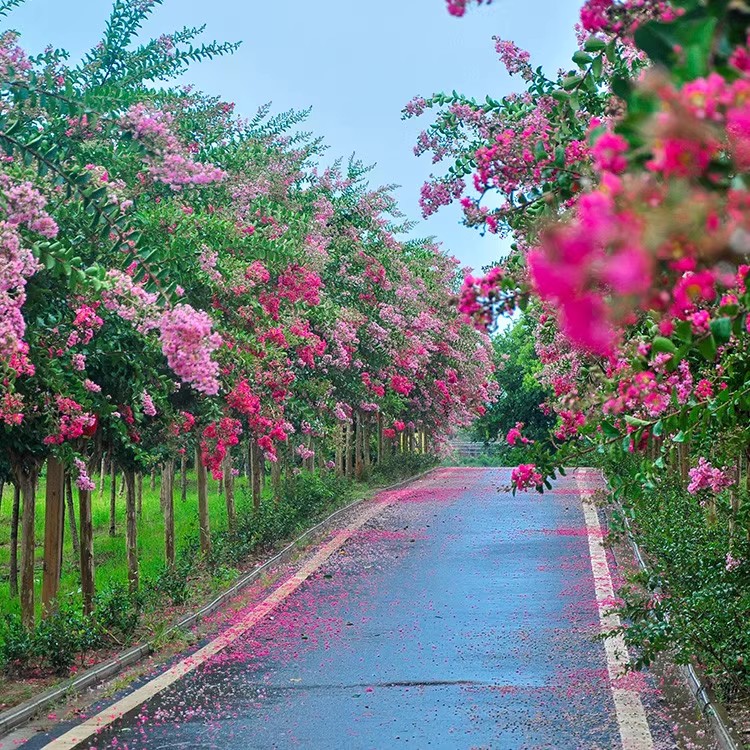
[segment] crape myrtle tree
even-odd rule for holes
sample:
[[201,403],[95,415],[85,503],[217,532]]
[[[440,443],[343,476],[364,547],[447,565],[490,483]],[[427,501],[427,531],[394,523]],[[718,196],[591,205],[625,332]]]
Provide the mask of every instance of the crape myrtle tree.
[[[723,547],[717,561],[700,565],[671,610],[671,625],[644,631],[655,649],[671,642],[682,621],[695,649],[703,628],[725,623],[721,641],[702,649],[705,659],[727,674],[746,673],[748,541],[749,434],[748,347],[750,340],[750,292],[748,285],[750,242],[750,52],[748,48],[749,4],[741,0],[587,0],[581,7],[577,49],[569,68],[552,77],[533,65],[528,53],[498,36],[493,40],[502,64],[521,82],[519,93],[477,101],[452,93],[417,98],[406,106],[404,117],[431,117],[415,152],[432,154],[435,172],[422,189],[421,202],[425,216],[452,202],[460,201],[467,225],[511,238],[513,252],[486,276],[465,278],[459,307],[479,328],[493,327],[499,315],[522,309],[531,328],[556,421],[547,440],[527,445],[528,461],[513,471],[514,487],[545,489],[564,465],[601,459],[613,466],[634,465],[634,471],[611,474],[617,496],[627,501],[642,500],[657,508],[671,486],[692,497],[693,521],[683,515],[687,533]],[[698,600],[709,569],[723,600],[702,621],[709,599]],[[470,7],[489,3],[448,0],[450,13],[492,12]],[[656,596],[647,604],[663,626],[670,599]],[[678,559],[675,531],[664,540],[663,559]],[[678,586],[680,564],[666,583]],[[693,545],[693,558],[704,553]]]
[[[282,471],[331,470],[364,476],[368,463],[396,451],[437,452],[453,429],[469,423],[493,395],[489,340],[459,318],[449,300],[458,290],[456,262],[431,243],[399,239],[404,226],[388,188],[372,190],[358,161],[321,168],[322,142],[294,132],[305,112],[271,116],[266,106],[249,120],[237,117],[231,104],[168,82],[194,62],[233,51],[236,44],[198,43],[201,29],[187,29],[140,44],[137,32],[159,1],[116,0],[101,42],[75,66],[57,49],[31,58],[10,30],[0,37],[0,366],[1,477],[14,483],[19,495],[21,606],[24,624],[34,626],[35,505],[39,477],[46,462],[46,530],[43,612],[55,609],[65,476],[77,485],[81,583],[85,612],[94,609],[94,548],[91,502],[98,471],[121,475],[125,485],[128,584],[133,592],[139,585],[137,522],[138,496],[144,473],[161,470],[166,563],[175,564],[174,497],[178,465],[183,489],[187,466],[197,468],[201,550],[211,549],[206,476],[222,481],[230,527],[236,523],[233,481],[243,467],[247,473],[256,510],[268,469],[277,494]],[[0,17],[6,17],[19,0],[0,2]]]

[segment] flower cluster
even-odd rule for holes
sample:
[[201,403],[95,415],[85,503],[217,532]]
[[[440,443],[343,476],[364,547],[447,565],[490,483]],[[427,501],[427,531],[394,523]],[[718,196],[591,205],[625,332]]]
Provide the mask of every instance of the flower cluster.
[[153,180],[167,184],[172,190],[179,191],[189,185],[205,185],[223,180],[226,175],[222,170],[209,164],[203,164],[192,159],[173,132],[174,118],[170,113],[154,109],[140,102],[130,107],[120,120],[120,127],[145,147],[147,155],[148,172]]
[[710,491],[715,494],[717,494],[728,487],[734,484],[734,480],[729,476],[726,469],[721,469],[714,467],[704,457],[700,457],[697,466],[689,470],[690,483],[688,485],[687,489],[692,495],[702,491]]
[[535,464],[522,464],[512,470],[511,475],[511,479],[515,488],[519,490],[523,490],[541,485],[543,480],[541,473],[536,468]]
[[208,314],[202,311],[197,311],[187,304],[178,304],[172,309],[164,312],[159,322],[162,350],[170,367],[183,381],[193,386],[196,390],[209,395],[215,395],[219,390],[219,365],[210,358],[213,353],[222,343],[221,335],[212,331],[213,322]]
[[237,420],[225,416],[217,422],[210,423],[203,431],[200,444],[202,461],[215,479],[220,479],[223,475],[223,464],[229,448],[238,444],[242,430],[241,423]]

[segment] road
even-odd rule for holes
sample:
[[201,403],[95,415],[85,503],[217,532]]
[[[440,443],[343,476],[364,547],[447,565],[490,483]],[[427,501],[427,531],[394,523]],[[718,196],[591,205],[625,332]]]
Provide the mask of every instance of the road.
[[84,724],[62,724],[28,742],[26,748],[231,748],[378,749],[403,748],[527,750],[711,748],[700,727],[688,727],[689,739],[673,735],[676,714],[651,675],[621,676],[623,654],[597,640],[612,601],[610,574],[593,505],[585,513],[580,494],[594,491],[601,481],[593,472],[564,478],[545,496],[497,491],[510,480],[507,469],[440,469],[403,490],[382,493],[344,528],[336,529],[312,556],[282,571],[263,599],[237,611],[220,640],[201,644],[205,649],[173,664],[166,677],[155,675],[92,711]]

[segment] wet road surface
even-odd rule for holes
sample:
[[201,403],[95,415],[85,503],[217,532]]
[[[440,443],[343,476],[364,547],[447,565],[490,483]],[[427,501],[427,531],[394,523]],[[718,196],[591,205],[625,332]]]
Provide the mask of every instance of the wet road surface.
[[[602,628],[590,552],[591,529],[586,526],[580,496],[581,477],[562,479],[548,495],[497,492],[510,478],[506,469],[440,469],[403,490],[380,494],[370,505],[373,515],[285,598],[228,647],[121,718],[104,704],[93,708],[113,722],[79,745],[88,748],[248,748],[362,749],[423,748],[595,750],[712,747],[675,737],[669,708],[651,676],[633,675],[613,681],[610,677],[604,644],[595,638]],[[649,738],[622,733],[613,696],[618,691],[644,708]],[[27,748],[75,746],[70,723],[28,742]],[[592,490],[599,480],[589,473],[583,479]],[[253,608],[232,615],[239,623]]]

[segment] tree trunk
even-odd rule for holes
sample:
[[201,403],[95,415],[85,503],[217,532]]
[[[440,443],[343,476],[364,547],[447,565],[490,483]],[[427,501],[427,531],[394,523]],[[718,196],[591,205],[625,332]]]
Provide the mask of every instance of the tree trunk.
[[279,503],[281,499],[281,481],[282,475],[281,468],[281,456],[280,455],[276,461],[271,463],[271,484],[275,503]]
[[20,486],[17,480],[13,483],[13,500],[10,535],[10,593],[12,599],[18,596],[18,540],[20,505]]
[[365,471],[368,471],[371,465],[370,445],[371,441],[371,430],[370,415],[368,414],[364,420],[363,425],[363,459]]
[[254,510],[257,514],[260,510],[262,493],[261,464],[261,450],[257,444],[257,442],[254,438],[251,443],[251,457],[252,479],[252,497]]
[[249,437],[247,444],[247,448],[245,454],[246,461],[245,462],[245,471],[247,482],[247,487],[250,492],[252,487],[253,459],[253,455],[252,446],[255,438]]
[[126,549],[129,589],[131,593],[137,592],[139,585],[139,567],[137,543],[137,509],[135,471],[128,468],[123,471],[123,477],[126,487]]
[[102,455],[100,463],[100,472],[99,495],[99,499],[102,500],[104,496],[104,492],[106,472],[106,466],[107,460],[105,456],[106,455]]
[[81,585],[84,613],[88,615],[92,614],[94,607],[95,584],[94,579],[94,558],[93,537],[92,500],[91,491],[79,489],[78,493],[79,503],[80,545],[80,563]]
[[376,460],[378,464],[381,463],[383,454],[383,436],[382,413],[378,411],[377,418],[377,447]]
[[64,513],[65,473],[63,465],[56,458],[49,458],[47,462],[46,492],[45,499],[45,521],[44,554],[42,589],[42,616],[46,617],[56,611],[61,569],[64,528]]
[[207,494],[207,478],[206,469],[201,459],[200,450],[196,448],[196,467],[198,498],[199,524],[200,532],[200,546],[202,554],[208,556],[211,551],[210,524]]
[[77,569],[80,563],[80,546],[76,518],[73,499],[72,480],[71,474],[67,471],[65,479],[65,487],[66,509],[74,557],[74,564]]
[[156,467],[153,467],[151,471],[150,486],[151,491],[155,491],[156,487],[156,474],[157,472]]
[[227,453],[224,459],[223,466],[223,480],[228,521],[228,529],[233,532],[236,530],[236,513],[234,493],[234,477],[232,473],[232,460],[230,451],[227,448]]
[[173,567],[175,563],[176,555],[175,535],[174,502],[173,461],[167,461],[162,466],[161,495],[161,505],[164,519],[165,559],[168,566]]
[[360,412],[355,412],[354,416],[355,422],[354,454],[355,470],[355,478],[360,482],[364,476],[363,449],[363,435],[362,418]]
[[188,464],[187,455],[187,451],[181,455],[181,501],[185,503],[187,496],[187,489],[188,485],[187,472]]
[[143,513],[143,476],[141,472],[138,472],[135,476],[135,485],[136,497],[137,513],[138,518],[141,518]]
[[110,491],[109,531],[109,536],[113,538],[116,534],[116,506],[117,484],[117,474],[115,461],[112,459],[110,467],[111,482]]
[[345,454],[345,476],[352,479],[354,472],[354,466],[352,452],[352,426],[350,422],[347,421],[345,431],[345,446],[344,450]]
[[38,472],[38,464],[32,459],[15,465],[14,470],[20,489],[22,503],[21,524],[21,570],[20,593],[21,617],[23,625],[32,630],[35,624],[35,583],[34,579],[35,553],[35,491]]
[[336,474],[339,476],[343,476],[345,472],[344,461],[344,453],[343,449],[344,437],[344,430],[343,425],[339,422],[336,427],[335,438],[335,456]]

